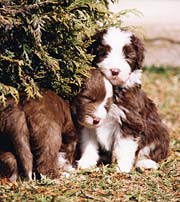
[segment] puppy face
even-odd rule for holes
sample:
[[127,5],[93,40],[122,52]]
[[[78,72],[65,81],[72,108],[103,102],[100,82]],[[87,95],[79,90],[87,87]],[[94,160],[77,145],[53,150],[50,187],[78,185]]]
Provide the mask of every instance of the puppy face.
[[142,63],[144,57],[143,52],[144,50],[143,45],[139,39],[129,32],[123,31],[118,28],[113,28],[113,27],[102,32],[98,33],[94,36],[94,43],[88,48],[88,52],[94,55],[93,65],[99,68],[99,69],[113,85],[123,85],[129,78],[131,74],[134,70],[141,69]]
[[86,80],[84,84],[84,86],[81,92],[78,96],[76,100],[76,116],[78,120],[79,123],[84,126],[90,128],[95,128],[101,125],[106,117],[107,113],[109,110],[112,103],[112,94],[113,96],[112,86],[108,80],[97,70],[92,70],[91,73],[91,77]]

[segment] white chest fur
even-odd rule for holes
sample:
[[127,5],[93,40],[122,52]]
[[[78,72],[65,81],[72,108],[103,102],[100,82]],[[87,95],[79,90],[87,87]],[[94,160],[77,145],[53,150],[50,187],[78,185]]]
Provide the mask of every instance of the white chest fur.
[[110,123],[107,122],[107,123],[102,126],[97,128],[96,130],[97,140],[101,146],[103,148],[107,151],[110,151],[112,146],[113,140],[113,135],[115,130],[114,128],[114,124]]
[[106,118],[101,126],[95,129],[96,131],[97,140],[101,146],[103,148],[107,151],[110,151],[112,149],[113,139],[114,139],[113,137],[116,130],[120,123],[120,118],[119,114],[116,116],[113,115],[115,109],[116,111],[117,107],[116,105],[113,105],[110,110]]

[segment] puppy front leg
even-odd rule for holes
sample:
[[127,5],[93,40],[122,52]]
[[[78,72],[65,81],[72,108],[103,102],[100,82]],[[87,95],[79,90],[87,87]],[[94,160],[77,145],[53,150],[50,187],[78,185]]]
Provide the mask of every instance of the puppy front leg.
[[58,155],[58,167],[61,168],[62,168],[67,171],[74,171],[73,164],[75,160],[75,151],[77,143],[77,135],[75,130],[74,129],[72,130],[67,132],[67,134],[62,134],[62,143],[59,154]]
[[65,152],[65,157],[69,162],[72,165],[74,161],[75,155],[75,150],[78,139],[78,137],[76,129],[73,123],[72,119],[70,115],[70,111],[68,114],[67,112],[67,120],[69,120],[63,128],[62,139],[62,146],[61,144],[60,152]]
[[135,154],[138,147],[138,145],[136,141],[131,138],[127,137],[120,137],[119,135],[118,139],[116,136],[116,139],[114,143],[114,147],[113,154],[115,157],[117,161],[118,165],[118,171],[122,172],[126,172],[126,173],[130,172],[133,166],[135,159]]
[[79,161],[78,162],[78,168],[82,169],[86,169],[90,168],[95,167],[99,159],[98,148],[98,144],[97,140],[96,135],[93,129],[89,129],[86,128],[82,129],[81,143],[80,147],[81,151],[81,157]]

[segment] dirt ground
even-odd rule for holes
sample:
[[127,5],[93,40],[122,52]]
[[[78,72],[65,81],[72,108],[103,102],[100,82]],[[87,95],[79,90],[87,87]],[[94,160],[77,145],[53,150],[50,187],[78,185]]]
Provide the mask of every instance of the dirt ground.
[[117,12],[124,9],[136,9],[144,14],[139,17],[132,14],[122,18],[125,25],[131,25],[138,26],[142,27],[144,33],[145,41],[146,52],[145,59],[145,65],[147,66],[154,65],[159,66],[180,67],[180,11],[179,13],[180,5],[180,1],[176,0],[155,0],[157,1],[149,0],[144,1],[142,0],[119,0],[119,4],[110,4],[109,9],[114,12]]

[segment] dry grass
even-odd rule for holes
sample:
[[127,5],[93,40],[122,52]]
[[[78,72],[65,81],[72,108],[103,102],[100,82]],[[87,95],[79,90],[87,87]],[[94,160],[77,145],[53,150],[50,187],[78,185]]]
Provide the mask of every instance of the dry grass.
[[140,170],[135,170],[128,174],[120,174],[115,172],[115,165],[107,166],[103,166],[90,171],[76,172],[78,173],[71,174],[69,178],[61,177],[56,181],[54,181],[47,179],[37,182],[18,182],[13,184],[4,179],[0,180],[0,201],[11,201],[9,202],[18,201],[37,201],[41,202],[50,201],[76,202],[91,201],[100,201],[109,202],[120,201],[124,202],[128,201],[137,202],[152,202],[156,201],[163,202],[178,202],[180,198],[180,120],[180,70],[175,70],[151,68],[145,71],[143,79],[144,81],[143,88],[147,91],[149,96],[154,100],[158,107],[164,122],[169,126],[171,137],[171,149],[168,159],[160,163],[160,168],[155,171],[150,170],[144,172]]

